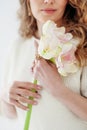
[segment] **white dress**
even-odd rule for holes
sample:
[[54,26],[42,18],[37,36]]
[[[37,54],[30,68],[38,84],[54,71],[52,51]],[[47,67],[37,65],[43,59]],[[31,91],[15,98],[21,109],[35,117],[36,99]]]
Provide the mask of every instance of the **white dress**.
[[[82,120],[73,113],[65,106],[54,97],[48,92],[44,89],[41,93],[42,97],[39,101],[38,105],[33,106],[32,114],[31,116],[30,129],[28,130],[87,130],[87,122],[86,122]],[[5,74],[3,82],[3,87],[6,91],[6,87],[10,87],[12,83],[16,80],[17,81],[32,81],[32,77],[30,74],[29,69],[34,59],[35,55],[34,44],[33,45],[35,38],[33,37],[30,39],[26,40],[20,39],[16,42],[13,45],[9,54],[7,62],[5,66]],[[78,72],[63,78],[65,85],[77,93],[87,97],[87,68],[86,66],[83,70],[82,67]],[[17,108],[18,113],[18,117],[17,121],[14,121],[15,125],[19,126],[21,127],[16,130],[23,130],[25,120],[26,112],[22,110]],[[11,130],[10,128],[9,130]]]

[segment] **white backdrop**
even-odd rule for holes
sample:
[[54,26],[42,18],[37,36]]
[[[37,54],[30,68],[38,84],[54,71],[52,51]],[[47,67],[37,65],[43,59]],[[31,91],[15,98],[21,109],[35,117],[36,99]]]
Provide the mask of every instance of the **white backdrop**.
[[8,49],[8,47],[11,43],[15,42],[14,41],[18,36],[18,23],[17,14],[18,4],[19,6],[18,0],[0,0],[0,87],[1,85],[1,78],[2,74],[1,76],[2,71],[3,61],[5,56]]
[[[5,59],[6,53],[8,51],[8,47],[11,43],[15,42],[14,41],[18,36],[18,22],[16,12],[18,8],[19,2],[18,0],[0,0],[0,88],[2,84],[2,72],[3,64]],[[19,127],[18,129],[16,125],[16,127],[14,126],[13,125],[9,120],[4,118],[0,116],[0,130],[19,130]]]

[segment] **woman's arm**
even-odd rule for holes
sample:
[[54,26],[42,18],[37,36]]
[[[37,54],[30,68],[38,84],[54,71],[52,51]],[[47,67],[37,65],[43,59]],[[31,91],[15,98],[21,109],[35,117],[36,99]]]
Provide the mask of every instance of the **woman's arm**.
[[[11,118],[16,118],[17,116],[16,107],[18,107],[24,110],[29,110],[29,107],[26,105],[29,104],[36,105],[37,103],[37,101],[41,96],[39,93],[41,89],[42,91],[42,87],[39,85],[34,84],[30,82],[27,82],[15,81],[10,88],[8,92],[6,89],[6,92],[4,91],[1,97],[2,97],[1,104],[2,108],[2,112],[7,116]],[[33,100],[29,99],[29,97],[33,97],[34,98]],[[37,90],[33,92],[32,89]]]
[[59,92],[57,93],[55,93],[55,97],[68,107],[69,109],[79,117],[82,119],[87,121],[87,99],[80,95],[74,92],[68,88],[63,86],[64,87],[61,87]]
[[13,119],[17,118],[17,114],[15,106],[10,104],[3,100],[1,100],[1,113],[9,118],[13,118]]
[[72,91],[72,90],[65,86],[64,81],[63,83],[62,79],[58,73],[56,67],[53,65],[49,65],[48,62],[43,59],[39,59],[41,60],[36,60],[35,65],[31,68],[33,68],[33,71],[32,72],[35,78],[43,84],[43,87],[47,89],[56,99],[60,100],[63,104],[67,106],[67,108],[68,108],[79,117],[87,121],[87,99],[80,95]]
[[17,118],[17,112],[15,106],[13,105],[9,102],[8,101],[8,97],[6,95],[7,93],[6,92],[2,92],[1,98],[0,101],[0,106],[1,108],[0,109],[2,114],[8,117],[9,118],[13,118],[13,119]]

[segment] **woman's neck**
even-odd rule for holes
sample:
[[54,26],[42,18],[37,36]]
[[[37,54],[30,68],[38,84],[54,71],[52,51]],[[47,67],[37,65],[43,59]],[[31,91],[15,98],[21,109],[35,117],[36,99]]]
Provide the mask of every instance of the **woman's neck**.
[[40,38],[42,34],[42,28],[43,24],[42,24],[38,22],[37,21],[37,25],[38,29],[35,35],[36,35],[36,38],[40,39]]

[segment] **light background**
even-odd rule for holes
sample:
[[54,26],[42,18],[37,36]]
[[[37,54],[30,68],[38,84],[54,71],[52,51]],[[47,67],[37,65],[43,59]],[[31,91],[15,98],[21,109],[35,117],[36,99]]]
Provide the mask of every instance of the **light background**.
[[18,0],[0,0],[0,85],[1,83],[1,79],[2,75],[1,74],[2,72],[3,62],[6,55],[9,47],[11,43],[15,42],[14,41],[18,36],[18,25],[17,12],[19,3]]
[[[17,10],[19,6],[19,1],[17,0],[0,0],[0,88],[2,84],[2,75],[3,65],[5,60],[6,54],[8,50],[9,47],[8,46],[12,43],[13,43],[16,38],[18,37],[18,22],[16,12],[17,14]],[[0,115],[0,130],[19,130],[19,125],[18,127],[13,125],[13,123],[7,119],[6,119]]]

